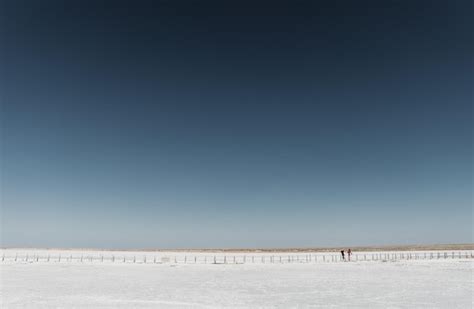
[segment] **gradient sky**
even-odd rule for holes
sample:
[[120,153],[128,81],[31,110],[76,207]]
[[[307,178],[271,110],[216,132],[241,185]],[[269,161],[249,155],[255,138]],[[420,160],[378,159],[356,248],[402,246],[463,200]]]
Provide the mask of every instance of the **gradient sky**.
[[473,124],[472,97],[473,13],[471,1],[135,1],[35,1],[1,0],[1,190],[1,246],[137,248],[152,247],[282,247],[473,242],[472,188]]

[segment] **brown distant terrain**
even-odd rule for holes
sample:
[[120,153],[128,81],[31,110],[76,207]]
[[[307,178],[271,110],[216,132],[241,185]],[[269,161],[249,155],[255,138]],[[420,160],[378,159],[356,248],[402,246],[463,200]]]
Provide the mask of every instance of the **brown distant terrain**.
[[[168,251],[203,252],[331,252],[343,250],[347,250],[349,248],[354,251],[424,251],[431,250],[429,251],[438,250],[474,250],[474,244],[436,244],[432,245],[402,245],[380,246],[362,246],[330,247],[319,247],[297,248],[238,248],[240,249],[232,248],[187,249],[157,249],[159,250],[148,249],[152,251]],[[143,251],[148,251],[147,249],[143,249]]]
[[354,251],[424,251],[431,250],[429,251],[438,250],[474,250],[474,243],[469,244],[442,244],[420,245],[402,245],[358,246],[332,247],[318,247],[296,248],[202,248],[198,249],[174,248],[151,248],[129,249],[114,249],[92,248],[35,248],[38,249],[50,249],[73,250],[92,250],[115,251],[138,251],[161,252],[168,252],[170,251],[177,252],[239,252],[243,253],[248,252],[286,252],[290,253],[305,252],[338,252],[341,250],[350,248]]

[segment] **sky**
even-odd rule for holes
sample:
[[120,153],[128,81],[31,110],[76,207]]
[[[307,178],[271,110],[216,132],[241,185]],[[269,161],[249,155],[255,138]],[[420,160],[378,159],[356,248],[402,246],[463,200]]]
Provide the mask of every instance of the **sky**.
[[191,248],[300,247],[453,243],[473,243],[472,179],[473,167],[472,89],[473,18],[472,1],[140,1],[47,1],[1,0],[0,60],[1,140],[1,247]]

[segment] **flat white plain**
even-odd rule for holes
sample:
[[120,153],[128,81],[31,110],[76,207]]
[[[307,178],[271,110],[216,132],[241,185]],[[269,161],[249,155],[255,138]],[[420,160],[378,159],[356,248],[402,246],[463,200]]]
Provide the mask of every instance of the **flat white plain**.
[[[293,254],[258,253],[216,253],[219,257],[226,256],[229,261],[247,255],[247,264],[193,264],[194,256],[212,258],[213,253],[161,252],[157,253],[141,252],[60,251],[56,250],[1,250],[0,255],[5,254],[7,258],[0,264],[0,304],[2,308],[192,308],[394,308],[473,308],[474,283],[473,278],[474,259],[468,258],[454,258],[396,260],[384,259],[376,261],[321,262],[321,253],[319,262],[305,262],[279,263],[279,256],[287,257]],[[173,260],[176,255],[179,263],[153,263],[162,258]],[[261,257],[277,257],[273,263],[261,263]],[[79,257],[96,257],[90,262],[79,262]],[[250,263],[250,256],[256,256],[256,263]],[[13,260],[13,253],[18,254],[17,262]],[[185,255],[189,259],[187,264],[183,264]],[[127,263],[119,262],[125,255]],[[62,255],[61,262],[55,259]],[[41,257],[37,262],[33,256]],[[45,259],[49,254],[50,262]],[[28,254],[28,262],[24,259]]]

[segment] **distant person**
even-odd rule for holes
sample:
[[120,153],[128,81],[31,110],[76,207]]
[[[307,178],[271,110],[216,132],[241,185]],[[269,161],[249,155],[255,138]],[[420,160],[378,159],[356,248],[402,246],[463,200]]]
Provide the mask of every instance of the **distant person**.
[[351,249],[349,248],[347,252],[348,260],[349,261],[350,261],[352,253]]
[[345,260],[345,255],[344,250],[342,250],[340,251],[342,256],[342,260],[346,261]]

